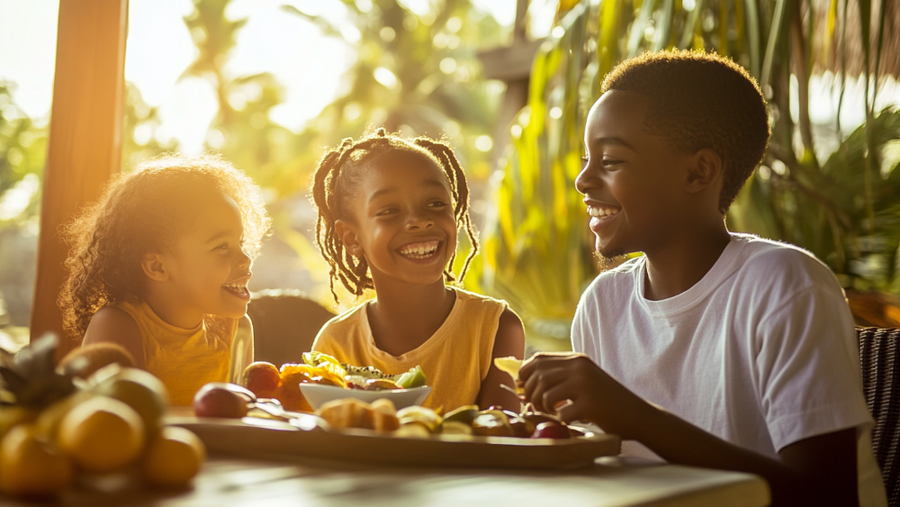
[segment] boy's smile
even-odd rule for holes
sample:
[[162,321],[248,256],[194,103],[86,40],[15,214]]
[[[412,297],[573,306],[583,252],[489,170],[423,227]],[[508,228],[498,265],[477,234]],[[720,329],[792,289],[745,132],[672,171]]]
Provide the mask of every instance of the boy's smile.
[[593,204],[590,202],[586,201],[587,205],[587,211],[590,216],[597,219],[601,220],[613,217],[619,212],[618,208],[595,204]]
[[596,237],[596,249],[605,258],[651,249],[677,230],[683,204],[680,189],[683,185],[685,166],[690,155],[673,150],[664,138],[649,134],[643,124],[649,101],[641,95],[633,92],[609,91],[596,102],[589,113],[585,133],[587,162],[575,182],[577,190],[584,194],[590,226]]
[[352,220],[338,220],[336,228],[346,248],[352,255],[365,257],[376,284],[392,279],[408,283],[424,284],[442,280],[443,271],[456,248],[457,229],[449,183],[444,173],[433,161],[422,155],[413,153],[396,153],[377,160],[364,168],[355,194],[350,202]]

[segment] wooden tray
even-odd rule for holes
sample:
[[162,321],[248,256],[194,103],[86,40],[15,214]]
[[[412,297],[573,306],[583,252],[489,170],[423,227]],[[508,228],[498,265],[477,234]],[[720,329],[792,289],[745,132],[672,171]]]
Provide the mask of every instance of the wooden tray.
[[193,417],[169,417],[167,423],[187,428],[198,435],[210,451],[249,457],[300,457],[345,460],[354,462],[409,466],[472,467],[524,469],[572,469],[592,466],[597,457],[619,454],[621,440],[616,435],[600,434],[569,439],[535,439],[504,437],[470,437],[455,435],[435,435],[428,438],[395,437],[364,430],[326,430],[319,428],[304,430],[284,422],[246,417],[242,421],[223,419],[200,419]]

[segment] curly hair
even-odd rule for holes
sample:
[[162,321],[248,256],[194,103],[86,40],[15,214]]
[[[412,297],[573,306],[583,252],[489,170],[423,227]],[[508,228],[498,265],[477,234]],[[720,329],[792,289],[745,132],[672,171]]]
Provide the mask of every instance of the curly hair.
[[[469,191],[465,174],[452,150],[446,143],[425,137],[407,139],[395,134],[388,134],[382,127],[375,132],[356,141],[350,138],[345,139],[338,148],[328,151],[321,160],[314,175],[312,198],[318,213],[316,225],[316,245],[330,266],[329,287],[336,303],[338,298],[334,288],[335,279],[339,280],[346,289],[357,296],[362,295],[365,290],[374,287],[366,259],[355,257],[346,251],[335,230],[335,221],[342,219],[352,219],[352,215],[348,212],[350,200],[356,196],[363,171],[377,169],[378,161],[389,154],[399,152],[417,154],[433,162],[442,170],[449,180],[457,226],[464,228],[472,246],[459,275],[459,280],[463,279],[478,249],[478,244],[468,211],[469,203]],[[452,282],[457,280],[451,269],[456,256],[455,251],[444,270],[445,281]]]
[[63,313],[63,325],[66,332],[77,340],[81,340],[93,315],[104,306],[139,301],[145,296],[145,278],[140,264],[145,254],[170,248],[191,225],[198,193],[218,191],[232,199],[240,210],[243,228],[244,250],[252,260],[258,255],[263,237],[268,233],[270,223],[259,187],[245,174],[218,156],[208,155],[190,158],[176,155],[165,155],[139,163],[133,172],[120,174],[107,186],[101,198],[62,229],[63,237],[71,249],[65,264],[68,274],[57,301]]
[[649,99],[644,125],[646,132],[666,138],[678,151],[693,152],[703,148],[711,148],[722,157],[724,165],[723,183],[719,201],[719,212],[725,213],[744,184],[763,158],[771,132],[764,98],[754,78],[747,71],[731,60],[712,53],[684,50],[645,53],[620,63],[604,78],[600,94],[613,90],[637,92]]

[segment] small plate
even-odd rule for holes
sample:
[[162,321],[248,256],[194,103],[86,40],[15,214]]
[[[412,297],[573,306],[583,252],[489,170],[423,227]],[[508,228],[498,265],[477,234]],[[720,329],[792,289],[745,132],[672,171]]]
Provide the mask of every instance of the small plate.
[[304,383],[299,385],[302,393],[313,409],[317,409],[323,404],[333,400],[345,398],[354,398],[369,403],[383,398],[390,399],[398,410],[413,405],[420,405],[427,398],[431,391],[431,386],[424,386],[408,389],[372,391],[353,389],[349,389],[328,385]]

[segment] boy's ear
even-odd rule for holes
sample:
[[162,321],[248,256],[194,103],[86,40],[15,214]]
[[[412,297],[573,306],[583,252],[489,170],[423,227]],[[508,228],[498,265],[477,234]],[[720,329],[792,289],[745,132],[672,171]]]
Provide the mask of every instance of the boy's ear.
[[696,193],[716,183],[717,179],[720,179],[723,172],[723,162],[721,156],[715,151],[709,148],[704,148],[699,150],[693,155],[685,184],[685,189],[691,193]]
[[145,275],[152,280],[161,282],[169,279],[169,273],[165,266],[161,255],[157,253],[148,253],[143,256],[141,263],[141,267]]
[[365,253],[360,243],[356,227],[348,221],[342,220],[335,220],[335,232],[337,236],[343,244],[348,253],[356,257],[361,257]]

